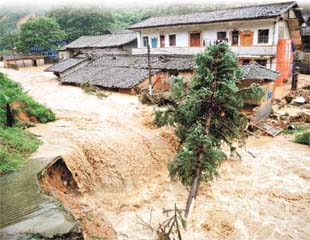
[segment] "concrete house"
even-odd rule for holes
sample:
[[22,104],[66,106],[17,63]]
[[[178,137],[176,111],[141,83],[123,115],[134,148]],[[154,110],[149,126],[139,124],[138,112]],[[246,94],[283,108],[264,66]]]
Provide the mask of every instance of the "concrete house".
[[27,67],[33,67],[40,66],[44,65],[44,56],[40,55],[22,54],[16,54],[12,55],[4,55],[3,58],[4,67],[7,68],[14,67],[12,68],[18,67],[16,68]]
[[240,64],[246,65],[254,61],[270,69],[281,72],[281,77],[277,79],[276,84],[280,84],[289,79],[291,73],[293,58],[293,51],[297,49],[301,49],[301,41],[300,26],[303,20],[300,11],[296,2],[286,2],[282,3],[278,3],[234,8],[207,12],[168,16],[152,17],[129,27],[129,29],[137,31],[138,47],[132,50],[132,54],[145,54],[148,43],[151,48],[151,54],[185,54],[192,55],[202,51],[207,47],[220,42],[227,42],[231,48],[238,56]]

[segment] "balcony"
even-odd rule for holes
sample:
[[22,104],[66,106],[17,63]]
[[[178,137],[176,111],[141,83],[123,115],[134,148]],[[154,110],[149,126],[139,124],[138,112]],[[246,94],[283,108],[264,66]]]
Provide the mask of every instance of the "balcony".
[[[251,46],[247,47],[237,46],[231,46],[232,51],[238,55],[240,57],[244,57],[259,56],[257,57],[266,56],[274,56],[276,55],[277,47],[276,45],[270,45],[266,46]],[[179,55],[194,55],[203,51],[206,47],[167,47],[165,48],[151,48],[151,54],[158,55],[172,54]],[[147,49],[145,48],[136,48],[132,49],[132,54],[147,54]]]

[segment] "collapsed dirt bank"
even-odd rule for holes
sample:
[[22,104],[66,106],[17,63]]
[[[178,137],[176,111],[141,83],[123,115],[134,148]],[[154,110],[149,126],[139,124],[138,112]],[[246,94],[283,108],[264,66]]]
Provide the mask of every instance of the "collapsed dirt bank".
[[[166,165],[167,161],[173,158],[175,143],[168,129],[149,129],[148,116],[153,107],[142,106],[134,96],[115,94],[101,100],[93,96],[86,95],[80,88],[59,85],[51,74],[42,72],[38,69],[25,69],[18,71],[6,70],[12,79],[21,83],[26,90],[39,101],[47,104],[56,114],[58,118],[56,122],[38,126],[31,131],[42,136],[44,143],[34,156],[62,156],[60,160],[49,167],[41,179],[43,189],[59,198],[81,224],[86,238],[103,237],[107,239],[155,239],[158,224],[165,218],[162,212],[163,208],[172,208],[174,203],[183,208],[187,195],[187,190],[179,183],[170,182]],[[242,151],[243,161],[226,161],[220,169],[220,176],[209,184],[202,184],[197,202],[188,225],[187,231],[183,233],[184,239],[308,239],[310,232],[310,154],[309,147],[291,143],[291,137],[280,136],[274,139],[265,136],[260,139],[250,138],[248,144],[248,150],[254,154],[256,159]]]

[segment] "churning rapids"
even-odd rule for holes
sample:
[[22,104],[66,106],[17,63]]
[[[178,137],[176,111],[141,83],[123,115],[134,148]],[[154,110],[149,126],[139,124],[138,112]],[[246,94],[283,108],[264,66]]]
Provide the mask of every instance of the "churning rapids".
[[[42,67],[37,69],[1,70],[7,73],[11,79],[21,83],[24,89],[37,100],[51,108],[57,114],[57,121],[32,128],[31,132],[40,136],[43,142],[38,151],[34,154],[33,159],[50,158],[42,173],[38,176],[42,191],[50,194],[59,199],[80,225],[85,239],[103,236],[107,239],[156,239],[156,230],[160,222],[165,218],[161,211],[165,208],[172,208],[175,202],[180,208],[184,206],[188,192],[180,183],[170,182],[166,165],[174,156],[176,143],[171,130],[167,128],[157,129],[151,127],[150,121],[153,108],[139,104],[136,96],[130,96],[113,93],[106,98],[102,99],[84,93],[80,88],[60,85],[52,74],[42,72]],[[200,192],[186,229],[183,233],[184,239],[309,239],[310,233],[310,154],[309,147],[293,143],[290,137],[279,136],[273,139],[266,137],[248,139],[247,149],[253,153],[255,158],[242,150],[242,161],[226,161],[222,166],[218,177],[211,183],[201,185]],[[4,208],[2,217],[6,217]]]

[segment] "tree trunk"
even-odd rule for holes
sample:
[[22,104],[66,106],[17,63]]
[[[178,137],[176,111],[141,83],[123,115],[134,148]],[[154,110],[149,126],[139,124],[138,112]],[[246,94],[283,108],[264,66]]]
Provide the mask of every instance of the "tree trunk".
[[[202,166],[201,166],[204,155],[203,156],[202,148],[200,151],[199,157],[198,155],[197,162],[198,166],[196,170],[195,176],[189,192],[188,198],[186,203],[185,216],[187,218],[191,210],[191,206],[194,198],[195,199],[196,199],[198,192],[202,170]],[[206,126],[205,133],[208,134],[209,134],[211,121],[211,116],[209,116],[206,121]]]
[[7,103],[6,106],[6,126],[9,127],[13,127],[13,126],[15,123],[11,108],[9,103]]
[[[196,173],[192,184],[190,190],[186,204],[185,217],[187,218],[190,212],[193,199],[197,199],[196,198],[198,191],[200,181],[201,173],[201,167],[199,167],[196,169]],[[199,155],[203,156],[202,153]]]

